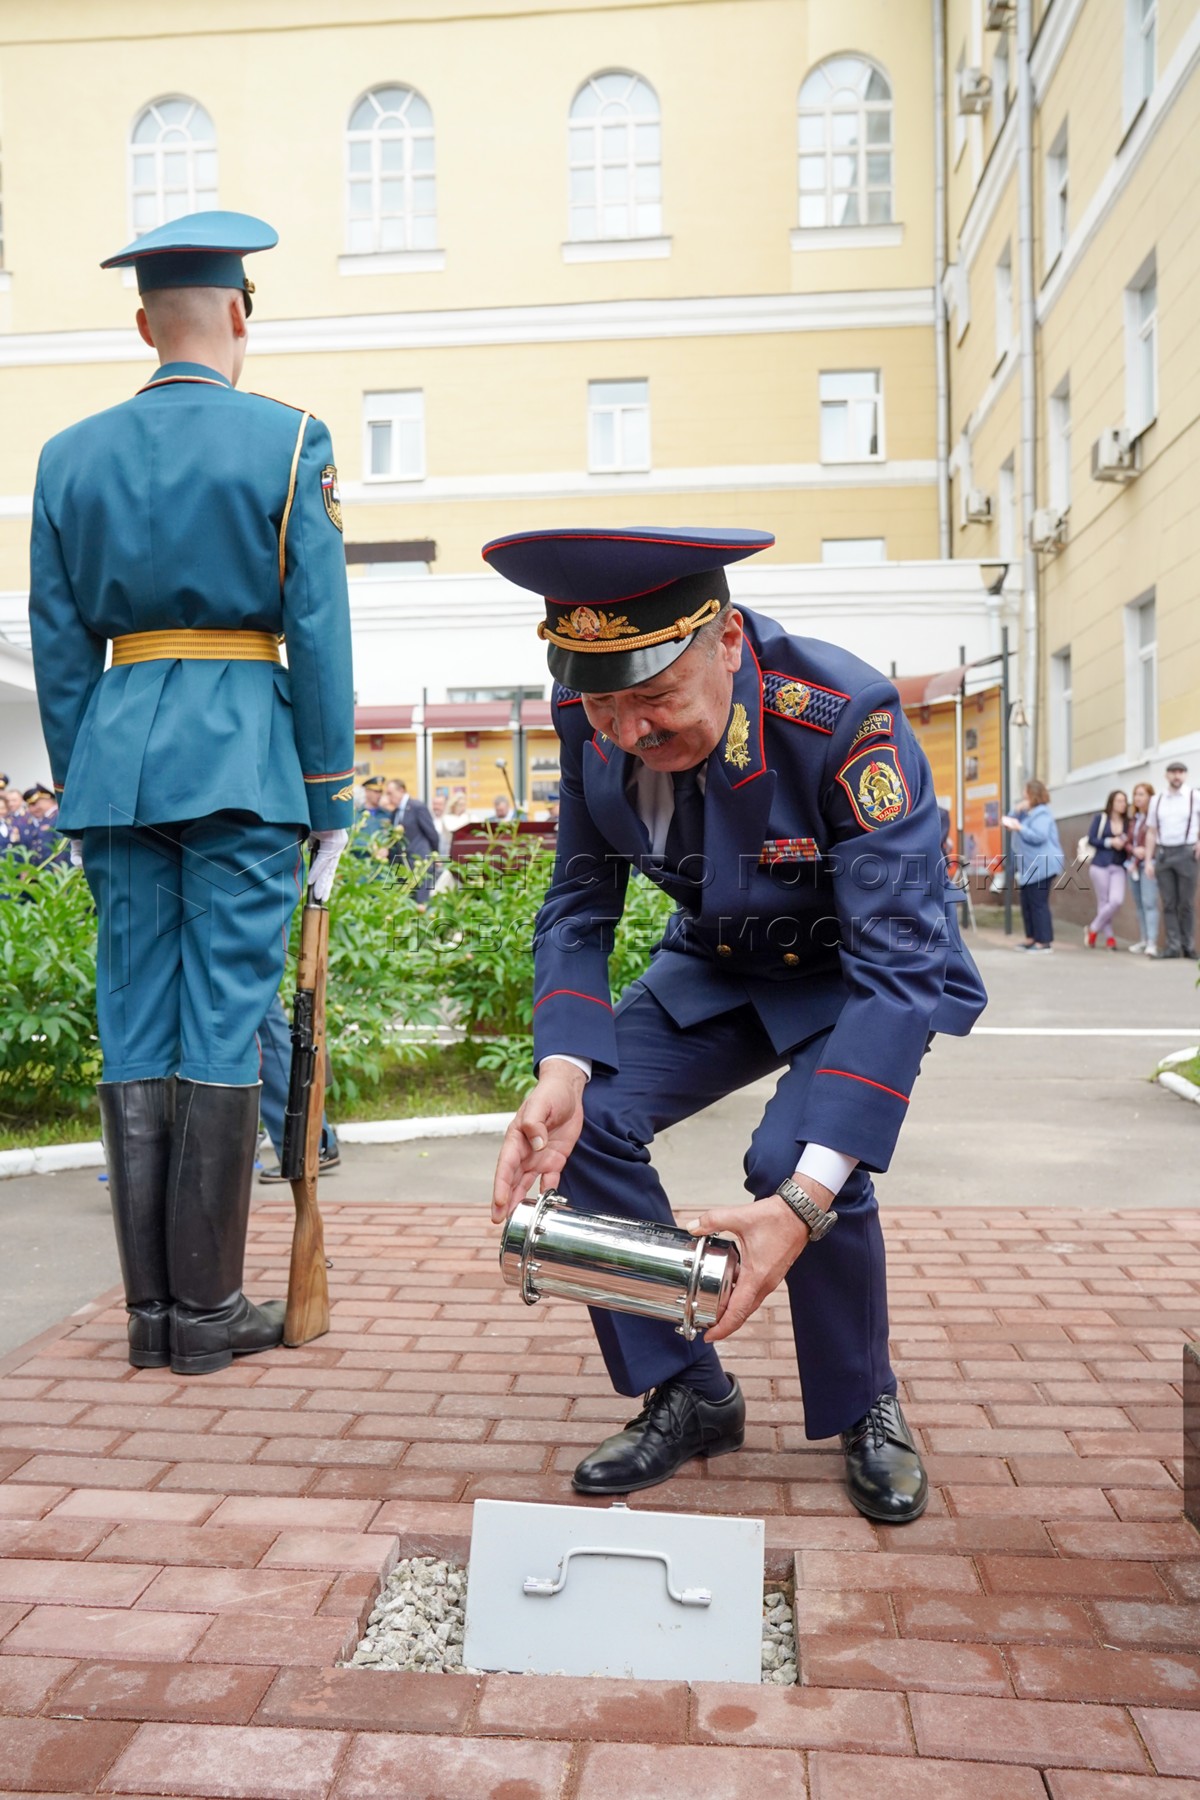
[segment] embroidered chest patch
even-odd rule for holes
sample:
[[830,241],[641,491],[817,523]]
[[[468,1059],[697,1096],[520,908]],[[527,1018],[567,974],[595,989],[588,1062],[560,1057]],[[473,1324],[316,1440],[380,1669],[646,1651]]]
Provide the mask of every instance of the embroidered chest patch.
[[853,755],[838,773],[837,780],[847,794],[855,818],[865,829],[874,830],[907,816],[911,809],[911,795],[893,745],[880,745]]
[[848,698],[839,693],[779,672],[767,670],[763,672],[763,696],[765,710],[827,734],[832,733]]
[[321,471],[321,487],[322,497],[327,515],[339,532],[343,530],[343,519],[336,467],[328,464]]

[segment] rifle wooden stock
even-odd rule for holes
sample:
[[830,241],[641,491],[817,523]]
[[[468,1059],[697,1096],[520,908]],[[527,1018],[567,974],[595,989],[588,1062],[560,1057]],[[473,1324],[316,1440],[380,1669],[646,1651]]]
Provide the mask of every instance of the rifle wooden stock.
[[[303,910],[293,1030],[293,1054],[282,1166],[291,1183],[296,1213],[292,1247],[284,1335],[284,1345],[297,1347],[329,1331],[330,1318],[323,1229],[317,1194],[325,1087],[325,1005],[329,915],[326,906],[306,903]],[[303,1128],[303,1154],[300,1169],[292,1174],[297,1161],[295,1133]]]

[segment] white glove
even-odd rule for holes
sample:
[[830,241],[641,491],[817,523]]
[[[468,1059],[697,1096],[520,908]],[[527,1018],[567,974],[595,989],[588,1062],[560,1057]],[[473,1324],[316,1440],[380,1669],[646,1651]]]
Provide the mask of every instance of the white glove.
[[319,848],[310,865],[309,878],[309,894],[312,899],[323,902],[328,899],[339,860],[348,842],[348,832],[344,828],[313,832]]
[[69,854],[70,866],[80,869],[83,865],[83,842],[81,838],[72,837],[69,841]]

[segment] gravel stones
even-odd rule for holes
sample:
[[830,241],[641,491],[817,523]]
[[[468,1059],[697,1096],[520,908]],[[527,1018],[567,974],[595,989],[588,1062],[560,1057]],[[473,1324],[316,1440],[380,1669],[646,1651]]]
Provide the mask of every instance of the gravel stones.
[[[431,1557],[415,1557],[398,1562],[372,1610],[365,1635],[350,1660],[350,1666],[435,1673],[480,1673],[463,1665],[467,1570]],[[776,1685],[792,1685],[798,1680],[792,1608],[786,1590],[770,1585],[764,1595],[762,1666],[762,1681]]]

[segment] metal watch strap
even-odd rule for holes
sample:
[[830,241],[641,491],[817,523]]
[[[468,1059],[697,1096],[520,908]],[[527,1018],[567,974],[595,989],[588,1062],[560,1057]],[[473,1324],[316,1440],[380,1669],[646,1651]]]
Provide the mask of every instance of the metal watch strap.
[[790,1178],[785,1178],[778,1186],[776,1191],[798,1218],[808,1227],[811,1242],[819,1242],[837,1223],[838,1215],[834,1210],[822,1211],[805,1191]]

